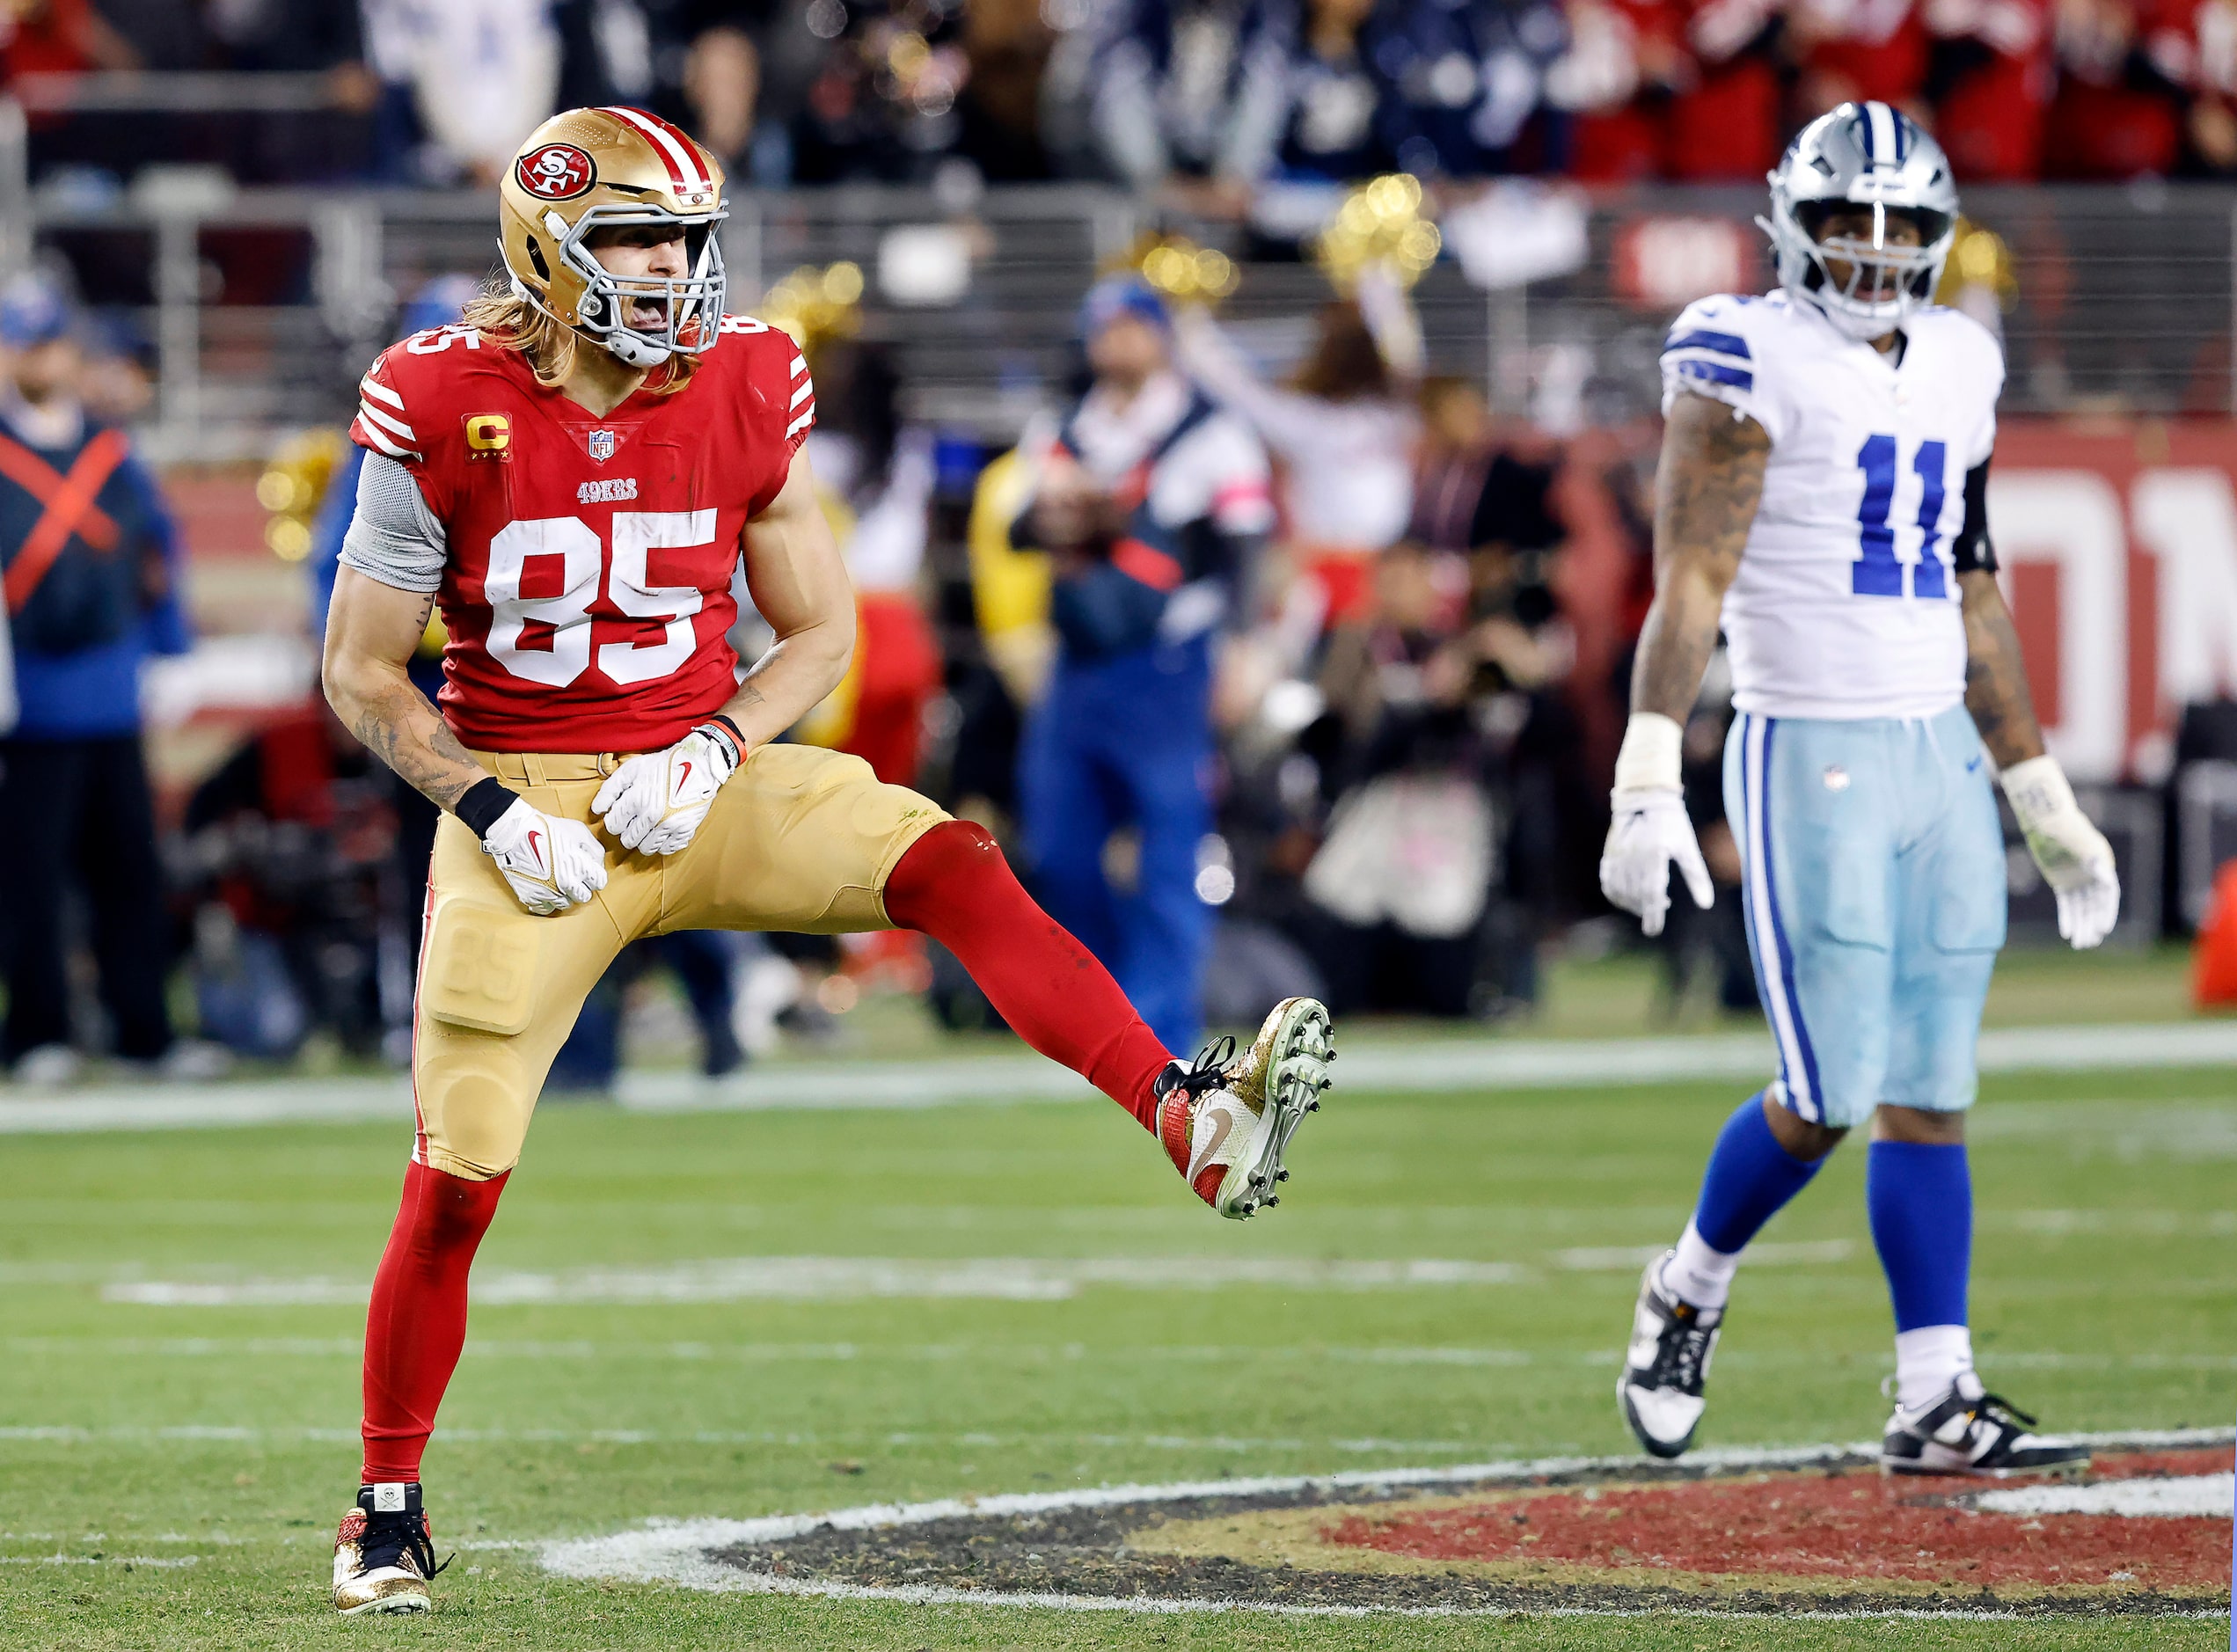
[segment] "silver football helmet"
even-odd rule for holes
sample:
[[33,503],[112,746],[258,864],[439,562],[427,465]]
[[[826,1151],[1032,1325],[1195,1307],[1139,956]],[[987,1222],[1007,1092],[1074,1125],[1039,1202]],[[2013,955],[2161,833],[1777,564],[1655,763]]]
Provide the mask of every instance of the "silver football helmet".
[[[1897,328],[1914,308],[1931,300],[1954,240],[1959,203],[1947,157],[1938,143],[1901,112],[1878,101],[1844,104],[1813,121],[1799,134],[1770,175],[1771,217],[1756,221],[1772,239],[1780,284],[1795,301],[1817,306],[1841,331],[1858,340],[1873,340]],[[1828,238],[1825,226],[1838,216],[1859,216],[1868,213],[1868,234],[1852,225]],[[1917,245],[1890,243],[1890,223],[1906,218],[1916,230]]]

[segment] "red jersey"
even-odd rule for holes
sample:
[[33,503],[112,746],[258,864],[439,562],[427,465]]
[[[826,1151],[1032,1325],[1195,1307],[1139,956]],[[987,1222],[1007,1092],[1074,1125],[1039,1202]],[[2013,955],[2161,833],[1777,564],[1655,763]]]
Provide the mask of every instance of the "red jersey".
[[814,423],[815,401],[806,362],[790,337],[756,319],[729,315],[685,388],[667,396],[640,391],[603,418],[537,382],[523,354],[489,345],[470,326],[424,331],[384,351],[363,382],[353,441],[406,464],[446,532],[448,557],[438,599],[449,635],[438,708],[466,746],[493,750],[581,753],[636,752],[669,745],[735,694],[736,656],[725,638],[737,614],[732,589],[746,523],[768,507],[786,481],[793,457]]

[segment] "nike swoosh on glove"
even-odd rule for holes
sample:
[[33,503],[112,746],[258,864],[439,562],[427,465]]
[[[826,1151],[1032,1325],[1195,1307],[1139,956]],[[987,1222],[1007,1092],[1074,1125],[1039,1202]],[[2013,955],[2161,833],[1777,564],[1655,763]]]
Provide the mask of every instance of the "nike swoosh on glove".
[[2118,917],[2120,890],[2114,854],[2109,843],[2080,807],[2056,759],[2045,755],[2014,765],[2001,773],[2000,780],[2035,862],[2056,895],[2060,934],[2077,950],[2094,948],[2112,932]]
[[552,915],[590,900],[607,883],[603,847],[588,826],[576,821],[548,815],[534,808],[525,799],[516,799],[488,830],[482,840],[483,852],[490,855],[525,909],[537,915]]
[[1601,888],[1611,903],[1641,917],[1643,933],[1651,937],[1661,933],[1670,904],[1670,866],[1675,862],[1696,905],[1707,910],[1714,903],[1714,888],[1679,788],[1619,790],[1612,794],[1612,817],[1599,866]]
[[630,757],[604,782],[593,801],[591,812],[603,818],[605,827],[625,848],[650,854],[672,854],[686,847],[707,815],[718,790],[740,764],[740,748],[720,724],[700,725],[670,748]]

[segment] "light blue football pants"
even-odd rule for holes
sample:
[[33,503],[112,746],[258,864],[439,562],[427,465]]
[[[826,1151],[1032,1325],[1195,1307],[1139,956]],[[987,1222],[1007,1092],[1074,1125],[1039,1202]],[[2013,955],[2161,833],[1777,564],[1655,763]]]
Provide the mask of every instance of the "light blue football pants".
[[1780,1072],[1773,1093],[1802,1120],[1843,1129],[1862,1125],[1881,1103],[1943,1112],[1970,1107],[1977,1093],[1975,1045],[1993,962],[2007,934],[2004,848],[1985,752],[1962,704],[1932,719],[1833,720],[1738,715],[1727,740],[1724,775],[1726,809],[1742,852],[1747,929],[1761,996],[1776,1043]]

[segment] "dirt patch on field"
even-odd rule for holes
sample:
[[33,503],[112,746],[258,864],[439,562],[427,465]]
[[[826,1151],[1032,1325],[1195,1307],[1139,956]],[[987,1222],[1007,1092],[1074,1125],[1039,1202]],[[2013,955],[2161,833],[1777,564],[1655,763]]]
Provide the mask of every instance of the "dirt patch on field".
[[1771,1473],[1592,1469],[1422,1493],[1309,1486],[1257,1496],[1186,1495],[1015,1514],[948,1516],[855,1531],[822,1526],[782,1541],[718,1549],[707,1559],[786,1584],[958,1590],[974,1593],[1379,1609],[1714,1608],[1747,1612],[1915,1608],[2096,1614],[2204,1610],[2228,1601],[2229,1516],[2197,1512],[2205,1476],[2229,1473],[2229,1450],[2104,1455],[2081,1487],[2142,1480],[2162,1482],[2121,1503],[2156,1513],[2102,1512],[2103,1496],[2080,1496],[2079,1510],[1985,1509],[1977,1485],[1886,1480],[1862,1459],[1839,1457]]

